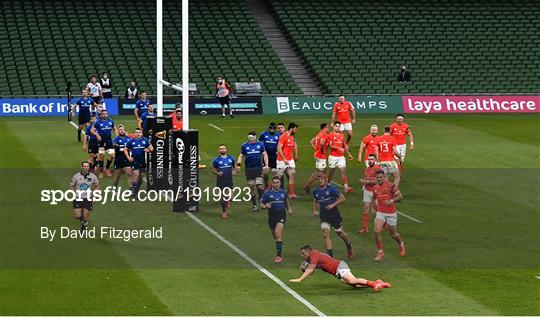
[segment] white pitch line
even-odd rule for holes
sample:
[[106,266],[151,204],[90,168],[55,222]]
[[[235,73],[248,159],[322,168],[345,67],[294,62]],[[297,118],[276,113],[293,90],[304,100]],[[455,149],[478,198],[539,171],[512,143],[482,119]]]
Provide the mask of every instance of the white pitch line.
[[417,223],[418,223],[422,224],[423,222],[417,219],[402,212],[398,211],[397,213],[400,215],[401,215]]
[[540,276],[535,276],[535,278],[540,280]]
[[252,265],[272,280],[296,299],[303,304],[314,313],[318,316],[325,317],[326,315],[305,299],[296,292],[289,287],[278,278],[263,267],[236,246],[222,236],[190,212],[185,213],[205,229],[212,234],[222,242],[228,246]]
[[[73,121],[69,121],[69,125],[70,124],[76,129],[78,129],[79,128],[77,124],[76,125]],[[85,134],[85,131],[83,130],[80,132],[83,134]]]
[[222,132],[225,132],[225,130],[217,126],[210,123],[208,123],[208,125]]

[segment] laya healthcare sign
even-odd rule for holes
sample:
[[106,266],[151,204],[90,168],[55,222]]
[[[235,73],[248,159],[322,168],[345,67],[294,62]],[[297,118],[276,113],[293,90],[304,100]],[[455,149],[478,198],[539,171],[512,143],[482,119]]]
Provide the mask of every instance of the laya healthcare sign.
[[[17,116],[66,116],[68,111],[67,98],[0,98],[0,117]],[[104,99],[104,106],[111,115],[118,115],[118,104],[117,99]],[[77,101],[76,97],[72,102],[73,103]]]
[[432,113],[536,113],[540,112],[540,96],[403,96],[403,111],[406,113],[421,113],[425,114]]
[[[264,114],[322,114],[332,112],[334,104],[337,102],[337,97],[316,97],[294,96],[286,97],[263,97],[263,110]],[[356,111],[366,113],[398,113],[402,111],[402,103],[401,96],[346,96],[346,99],[352,104]]]

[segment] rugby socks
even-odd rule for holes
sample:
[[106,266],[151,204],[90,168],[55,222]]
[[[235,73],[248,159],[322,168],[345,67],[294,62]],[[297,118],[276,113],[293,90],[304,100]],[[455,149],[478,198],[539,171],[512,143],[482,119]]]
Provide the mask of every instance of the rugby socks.
[[376,244],[378,251],[382,251],[383,249],[383,243],[380,241],[376,241]]
[[346,176],[344,174],[341,178],[341,180],[345,188],[346,188],[350,187],[348,185],[348,181]]
[[346,244],[347,251],[348,249],[349,251],[352,250],[352,243],[350,243]]
[[282,246],[283,242],[281,241],[276,241],[276,255],[280,257],[282,256]]
[[102,172],[103,170],[104,165],[103,160],[98,160],[99,171]]
[[294,183],[290,183],[288,187],[288,191],[289,195],[296,195],[295,191],[295,187]]
[[78,142],[81,142],[81,131],[82,131],[79,127],[78,132]]
[[333,257],[333,250],[332,249],[328,249],[326,253],[331,257]]
[[112,161],[109,159],[107,159],[106,165],[106,169],[109,169]]
[[220,201],[222,209],[222,212],[228,212],[226,211],[227,209],[227,202],[222,200],[223,201]]
[[375,288],[376,283],[372,281],[367,280],[365,284],[365,285],[373,288],[374,286]]
[[362,224],[363,229],[368,229],[369,217],[369,213],[364,213],[362,214],[362,218],[363,226]]
[[133,185],[133,195],[136,196],[137,192],[138,194],[139,188],[139,182],[133,182],[132,187]]
[[98,162],[96,158],[94,158],[96,157],[92,158],[92,162],[91,165],[90,170],[93,170],[98,164]]

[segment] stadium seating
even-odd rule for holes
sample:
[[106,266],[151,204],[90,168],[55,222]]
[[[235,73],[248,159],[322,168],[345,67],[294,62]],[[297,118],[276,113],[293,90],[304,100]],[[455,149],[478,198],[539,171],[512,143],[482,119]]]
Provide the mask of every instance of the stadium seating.
[[[6,27],[0,28],[2,67],[4,71],[0,73],[0,95],[54,95],[63,94],[66,80],[72,80],[76,91],[87,83],[88,75],[108,70],[114,85],[113,93],[123,95],[125,88],[131,80],[136,80],[141,88],[155,94],[155,1],[135,0],[129,2],[97,0],[90,3],[81,1],[55,1],[21,0],[17,1],[2,1],[0,5],[0,16]],[[230,82],[245,81],[252,77],[261,82],[265,93],[297,93],[301,92],[267,41],[242,0],[202,0],[190,2],[190,40],[191,82],[196,83],[200,94],[213,94],[216,75],[223,74]],[[172,82],[179,82],[181,73],[181,1],[166,0],[164,4],[164,78]]]
[[[269,0],[282,27],[320,82],[326,93],[477,93],[540,92],[540,7],[535,0],[455,0],[451,1],[441,0],[342,0],[338,1],[316,0]],[[397,80],[399,66],[406,64],[412,72],[412,84],[403,86]]]

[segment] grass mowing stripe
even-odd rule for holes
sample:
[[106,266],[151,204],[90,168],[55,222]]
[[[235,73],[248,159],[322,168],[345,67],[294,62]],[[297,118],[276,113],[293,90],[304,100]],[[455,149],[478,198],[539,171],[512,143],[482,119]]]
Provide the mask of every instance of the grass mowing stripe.
[[214,230],[190,212],[186,212],[186,214],[205,229],[212,234],[221,241],[232,249],[260,271],[276,283],[286,291],[292,296],[303,304],[313,312],[317,315],[321,317],[325,317],[326,315],[305,299],[289,287],[279,279],[263,267],[237,247]]
[[210,123],[208,123],[208,125],[222,132],[226,131],[221,128],[217,126]]
[[411,216],[399,211],[397,211],[398,214],[403,216],[417,223],[418,223],[422,224],[423,222]]

